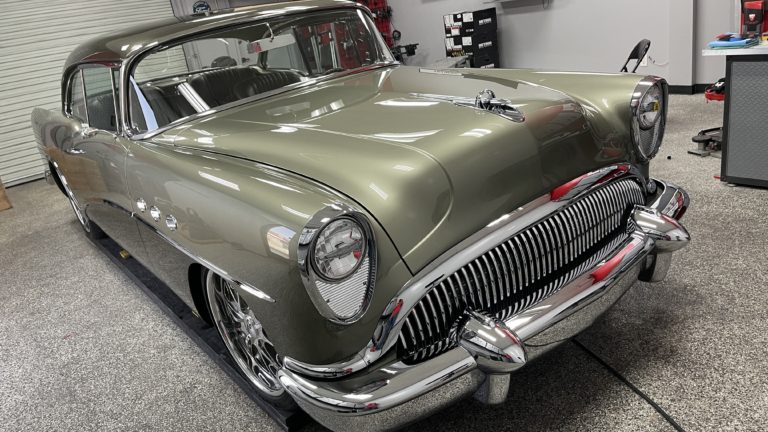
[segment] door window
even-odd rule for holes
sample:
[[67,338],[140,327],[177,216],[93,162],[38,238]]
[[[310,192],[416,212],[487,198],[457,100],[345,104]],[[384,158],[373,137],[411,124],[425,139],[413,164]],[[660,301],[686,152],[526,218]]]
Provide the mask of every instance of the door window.
[[308,74],[300,51],[296,43],[286,46],[273,49],[266,52],[266,58],[264,66],[268,69],[282,69],[299,71],[304,75]]
[[78,70],[72,77],[69,89],[69,101],[68,114],[84,123],[88,122],[86,110],[81,71]]
[[90,127],[107,131],[113,132],[117,131],[117,119],[115,107],[115,94],[112,77],[112,69],[101,66],[89,67],[82,69],[85,93],[88,123]]

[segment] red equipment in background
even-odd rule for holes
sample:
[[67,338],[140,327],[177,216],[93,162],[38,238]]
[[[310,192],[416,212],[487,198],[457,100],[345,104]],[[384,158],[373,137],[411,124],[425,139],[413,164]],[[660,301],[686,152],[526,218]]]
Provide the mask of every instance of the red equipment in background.
[[725,78],[722,78],[715,83],[709,86],[705,90],[705,98],[709,101],[724,101],[726,94],[726,85]]
[[392,28],[391,23],[392,11],[391,7],[387,5],[387,0],[358,0],[359,3],[369,8],[374,16],[374,21],[377,28],[384,38],[386,43],[390,48],[394,47],[395,43],[392,36]]
[[741,31],[742,37],[750,37],[761,38],[763,34],[768,33],[768,20],[765,19],[766,9],[766,2],[762,0],[752,1],[746,1],[742,0]]

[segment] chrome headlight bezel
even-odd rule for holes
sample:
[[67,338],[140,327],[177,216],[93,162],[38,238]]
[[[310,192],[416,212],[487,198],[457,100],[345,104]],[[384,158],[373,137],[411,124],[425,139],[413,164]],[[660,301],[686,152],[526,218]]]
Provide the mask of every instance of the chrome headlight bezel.
[[[375,283],[377,264],[377,259],[375,239],[369,220],[362,212],[343,204],[336,203],[327,206],[315,214],[305,226],[300,236],[298,246],[298,263],[302,281],[313,303],[321,315],[332,322],[345,325],[354,323],[364,315],[370,303]],[[348,274],[340,278],[331,278],[321,272],[314,263],[316,243],[321,233],[330,225],[340,220],[347,220],[357,225],[361,229],[365,244],[362,257]]]
[[[637,149],[637,153],[641,161],[647,161],[653,158],[659,152],[665,130],[668,104],[668,84],[663,78],[652,76],[647,76],[638,83],[634,90],[630,104],[631,110],[631,134],[633,143]],[[658,92],[658,112],[653,122],[648,122],[646,114],[650,111],[646,109],[650,104],[643,104],[654,92]]]
[[[364,228],[354,218],[343,216],[334,219],[325,224],[316,234],[309,252],[309,259],[313,269],[319,277],[328,282],[334,283],[345,280],[354,274],[364,262],[368,247],[367,244],[367,235]],[[360,256],[353,266],[340,275],[330,275],[325,272],[320,263],[323,259],[318,256],[318,249],[324,233],[332,228],[330,227],[343,224],[358,232],[361,238],[356,242],[361,244]]]

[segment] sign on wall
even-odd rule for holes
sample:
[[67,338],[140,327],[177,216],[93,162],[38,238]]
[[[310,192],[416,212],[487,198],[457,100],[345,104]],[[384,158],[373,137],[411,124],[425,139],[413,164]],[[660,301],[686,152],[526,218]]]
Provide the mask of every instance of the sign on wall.
[[210,12],[212,9],[210,5],[207,1],[205,1],[199,0],[201,1],[196,1],[193,5],[193,9],[192,13],[194,14]]

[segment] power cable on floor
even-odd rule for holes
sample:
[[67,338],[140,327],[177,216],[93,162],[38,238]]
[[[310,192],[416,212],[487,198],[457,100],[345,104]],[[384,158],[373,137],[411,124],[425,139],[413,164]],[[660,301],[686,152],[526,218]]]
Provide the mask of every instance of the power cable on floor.
[[685,430],[662,408],[653,400],[634,385],[605,361],[596,354],[583,345],[582,343],[575,339],[571,339],[574,344],[585,352],[611,373],[618,379],[626,385],[635,393],[642,398],[662,416],[673,428],[679,432],[685,432]]

